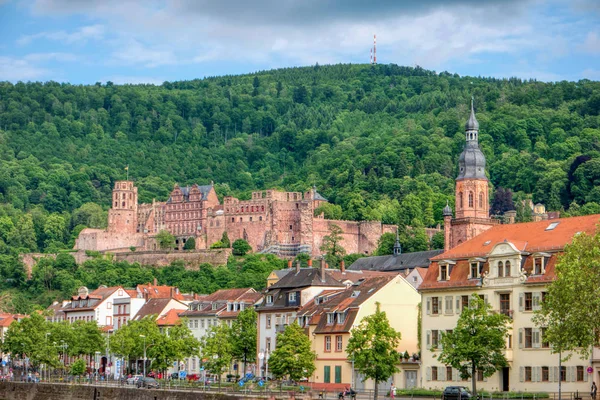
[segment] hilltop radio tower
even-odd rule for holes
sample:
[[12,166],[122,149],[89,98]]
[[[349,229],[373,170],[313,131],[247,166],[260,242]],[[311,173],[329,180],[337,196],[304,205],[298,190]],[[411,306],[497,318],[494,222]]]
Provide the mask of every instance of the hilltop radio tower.
[[377,64],[376,49],[376,36],[374,33],[374,39],[373,46],[370,50],[370,63],[373,64]]

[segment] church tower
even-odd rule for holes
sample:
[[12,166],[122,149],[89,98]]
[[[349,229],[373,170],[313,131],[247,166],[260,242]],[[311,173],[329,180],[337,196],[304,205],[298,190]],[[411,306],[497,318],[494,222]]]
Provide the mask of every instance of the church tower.
[[456,210],[454,219],[451,218],[452,213],[449,206],[444,207],[445,231],[445,250],[449,250],[459,244],[476,236],[498,223],[489,217],[489,183],[485,173],[486,159],[479,147],[478,141],[479,125],[475,115],[474,106],[472,98],[470,116],[465,125],[465,133],[466,143],[464,149],[459,158],[459,172],[456,179],[455,194],[455,204]]
[[112,206],[108,213],[108,226],[107,230],[114,233],[133,234],[137,233],[137,222],[138,200],[137,188],[132,181],[116,181],[113,191]]

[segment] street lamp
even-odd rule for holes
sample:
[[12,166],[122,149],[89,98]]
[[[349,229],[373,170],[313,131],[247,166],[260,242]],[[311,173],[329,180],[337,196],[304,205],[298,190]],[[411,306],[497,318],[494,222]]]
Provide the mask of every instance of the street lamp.
[[143,338],[144,352],[144,356],[143,373],[144,377],[146,377],[146,336],[141,334],[140,333],[139,337]]
[[98,369],[99,371],[98,365],[100,362],[100,357],[99,357],[101,353],[100,351],[96,351],[95,354],[95,378],[97,381],[98,377]]

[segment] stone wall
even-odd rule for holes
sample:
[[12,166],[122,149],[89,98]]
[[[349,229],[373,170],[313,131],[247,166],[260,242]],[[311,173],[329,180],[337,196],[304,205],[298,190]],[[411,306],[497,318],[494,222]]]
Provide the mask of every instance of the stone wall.
[[182,251],[165,252],[155,251],[140,251],[124,253],[118,253],[114,254],[116,261],[126,261],[130,263],[139,263],[143,265],[150,265],[160,267],[169,265],[175,261],[183,261],[186,267],[190,269],[197,269],[202,263],[208,263],[215,266],[222,265],[226,265],[228,257],[231,255],[231,249],[214,249],[210,250],[197,250],[192,252]]
[[84,385],[50,384],[41,383],[37,384],[14,382],[0,382],[0,399],[5,400],[120,400],[124,399],[133,400],[232,400],[244,397],[236,395],[182,391],[168,390],[153,390],[139,389],[132,387],[111,387]]

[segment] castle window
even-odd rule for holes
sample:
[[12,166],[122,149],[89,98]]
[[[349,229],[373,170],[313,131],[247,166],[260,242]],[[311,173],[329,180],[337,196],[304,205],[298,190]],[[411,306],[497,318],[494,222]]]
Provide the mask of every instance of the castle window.
[[473,192],[469,192],[468,203],[468,205],[471,209],[474,205]]
[[125,202],[122,202],[122,207],[125,207]]
[[124,192],[122,195],[122,199],[126,199],[126,195]]
[[289,229],[292,230],[293,229],[293,225],[289,225]]
[[480,192],[479,195],[479,208],[483,208],[483,192]]
[[252,221],[253,219],[253,217],[249,217],[249,221]]
[[235,217],[232,217],[231,220],[231,222],[235,222]]
[[502,261],[498,261],[497,268],[498,266],[498,277],[504,277],[504,265]]
[[243,222],[243,217],[240,217],[240,220],[238,221]]
[[130,192],[129,197],[131,199],[132,199],[132,195]]
[[459,208],[462,209],[463,207],[463,193],[461,192],[460,191],[458,196],[459,198]]
[[116,208],[118,206],[118,202],[116,201],[115,200],[114,207]]
[[261,206],[261,211],[265,212],[264,211],[264,206]]

